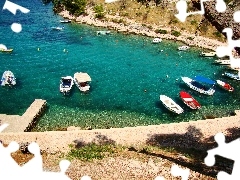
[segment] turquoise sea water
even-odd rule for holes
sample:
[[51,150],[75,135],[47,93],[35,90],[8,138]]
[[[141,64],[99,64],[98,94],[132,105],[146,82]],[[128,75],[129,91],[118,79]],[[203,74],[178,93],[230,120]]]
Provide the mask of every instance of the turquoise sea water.
[[[198,57],[201,49],[193,48],[186,52],[180,52],[176,50],[180,43],[165,40],[159,44],[151,44],[152,38],[133,35],[125,35],[114,32],[108,36],[97,36],[96,31],[102,29],[85,25],[75,24],[59,24],[61,17],[53,14],[51,5],[43,5],[40,0],[22,0],[14,2],[31,10],[28,14],[18,12],[15,16],[6,10],[1,11],[0,22],[0,43],[15,50],[10,54],[0,54],[0,74],[9,69],[14,73],[17,79],[17,85],[11,89],[4,87],[0,88],[0,113],[22,115],[33,101],[40,98],[48,101],[48,109],[39,122],[35,130],[41,131],[74,125],[83,127],[102,128],[132,126],[177,122],[201,119],[205,116],[227,116],[235,109],[239,109],[239,85],[236,81],[224,78],[220,75],[226,71],[223,66],[217,66],[213,64],[214,58],[206,58]],[[202,75],[214,79],[221,79],[228,82],[236,88],[235,92],[229,93],[216,87],[216,93],[212,96],[201,95],[191,90],[180,80],[181,76],[193,77],[196,75]],[[88,73],[92,78],[90,94],[82,94],[75,86],[70,96],[66,97],[59,93],[59,83],[62,76],[72,75],[80,71]],[[168,111],[159,100],[159,94],[164,94],[172,98],[184,108],[184,114],[176,115]],[[194,96],[202,105],[202,109],[194,111],[185,106],[179,97],[180,90],[185,90]],[[23,29],[21,33],[15,33],[11,31],[10,27],[13,22],[22,23]],[[52,26],[64,26],[64,31],[52,31]],[[4,6],[1,1],[0,7]]]

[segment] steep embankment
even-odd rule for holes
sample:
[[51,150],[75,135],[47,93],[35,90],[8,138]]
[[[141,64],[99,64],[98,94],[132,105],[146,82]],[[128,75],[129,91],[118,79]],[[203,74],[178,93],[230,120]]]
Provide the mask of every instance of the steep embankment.
[[[216,3],[215,1],[210,1],[212,2],[206,2],[204,3],[205,11],[205,17],[218,29],[221,33],[224,28],[232,28],[233,30],[233,39],[239,39],[240,37],[240,23],[238,23],[234,22],[233,16],[234,12],[235,12],[240,9],[240,3],[236,1],[235,3],[233,2],[228,4],[226,11],[223,13],[218,13],[215,7]],[[193,2],[194,6],[200,9],[200,5],[198,0],[194,1]]]

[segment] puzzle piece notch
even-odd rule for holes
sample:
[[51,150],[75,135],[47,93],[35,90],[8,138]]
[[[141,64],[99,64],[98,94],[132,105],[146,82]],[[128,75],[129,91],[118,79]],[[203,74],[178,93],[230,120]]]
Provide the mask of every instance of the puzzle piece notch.
[[190,174],[190,170],[188,169],[183,169],[177,166],[178,165],[173,165],[171,168],[171,173],[174,177],[181,176],[182,180],[188,180],[188,178]]
[[[200,0],[200,5],[201,9],[200,11],[192,12],[187,13],[187,4],[186,0],[181,0],[176,3],[176,9],[177,9],[179,13],[174,16],[176,17],[182,22],[184,22],[185,21],[187,16],[197,14],[203,15],[205,12],[205,11],[204,7],[203,2],[211,1],[209,0]],[[224,1],[225,0],[216,0],[216,4],[215,7],[218,12],[224,12],[226,9],[226,5]]]
[[27,13],[31,11],[30,10],[21,6],[11,2],[7,0],[6,1],[3,7],[3,10],[7,9],[8,10],[15,15],[16,15],[17,10],[19,10],[23,13]]
[[240,169],[239,171],[240,163],[239,151],[240,147],[240,139],[237,139],[232,141],[228,143],[225,142],[225,136],[221,133],[219,133],[215,135],[215,140],[218,144],[218,147],[207,151],[208,154],[204,161],[207,166],[213,166],[215,163],[215,156],[217,155],[234,161],[234,163],[232,173],[231,175],[225,172],[221,171],[218,173],[217,178],[219,180],[227,180],[225,179],[235,180],[239,179],[240,175]]
[[84,175],[86,176],[84,176],[79,180],[91,180],[91,177]]
[[226,28],[222,31],[225,33],[226,33],[228,44],[227,46],[221,46],[217,47],[216,52],[217,56],[220,57],[229,56],[230,60],[231,68],[238,69],[236,68],[240,68],[240,59],[238,59],[234,58],[232,52],[233,54],[233,49],[236,47],[240,47],[240,40],[234,40],[232,39],[233,33],[232,29],[230,28]]
[[236,11],[233,16],[235,22],[239,23],[240,21],[240,11]]
[[[6,1],[3,7],[3,10],[7,9],[8,10],[13,14],[16,15],[17,10],[19,10],[23,13],[27,13],[31,11],[30,10],[21,6],[11,2],[7,0]],[[17,23],[13,23],[11,26],[12,31],[15,31],[13,32],[18,33],[22,31],[22,27],[21,24]]]

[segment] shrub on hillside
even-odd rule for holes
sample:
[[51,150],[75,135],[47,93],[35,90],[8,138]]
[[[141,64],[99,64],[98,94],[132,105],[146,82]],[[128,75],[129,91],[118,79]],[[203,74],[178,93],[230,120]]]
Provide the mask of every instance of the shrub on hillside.
[[94,10],[96,14],[95,15],[96,18],[103,18],[104,16],[104,9],[101,3],[100,5],[96,5],[94,6]]
[[164,30],[160,29],[155,31],[157,33],[163,34],[167,34],[167,30]]
[[175,30],[171,31],[171,35],[173,35],[177,37],[181,35],[182,34],[178,31]]

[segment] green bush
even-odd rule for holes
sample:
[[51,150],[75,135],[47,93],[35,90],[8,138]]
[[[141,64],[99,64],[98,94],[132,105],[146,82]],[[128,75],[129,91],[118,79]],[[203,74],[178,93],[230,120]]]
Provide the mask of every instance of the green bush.
[[173,35],[177,37],[181,35],[182,34],[178,31],[173,30],[172,32],[171,30],[171,35]]
[[100,5],[98,5],[94,6],[94,10],[96,14],[95,15],[96,18],[103,18],[104,16],[104,9],[101,3]]
[[160,29],[155,31],[157,33],[163,34],[167,34],[167,30],[164,30]]
[[197,24],[197,21],[196,20],[192,20],[191,23],[191,25],[193,25]]
[[215,36],[220,38],[221,37],[221,33],[217,31],[213,33],[214,36],[215,34]]
[[195,39],[192,37],[187,37],[187,39],[191,40]]
[[55,0],[55,3],[60,3],[58,2],[62,3],[71,14],[78,16],[84,13],[85,11],[86,6],[87,2],[86,0],[65,0],[59,1]]

